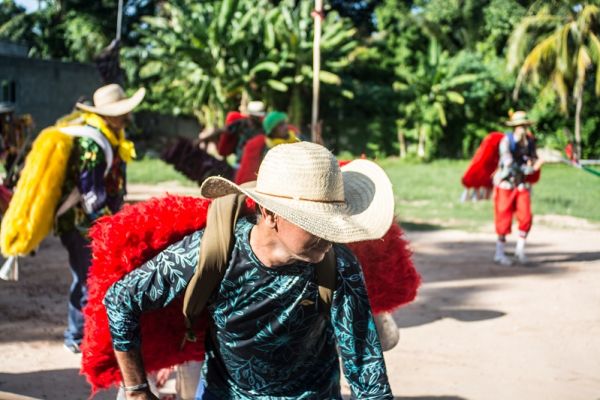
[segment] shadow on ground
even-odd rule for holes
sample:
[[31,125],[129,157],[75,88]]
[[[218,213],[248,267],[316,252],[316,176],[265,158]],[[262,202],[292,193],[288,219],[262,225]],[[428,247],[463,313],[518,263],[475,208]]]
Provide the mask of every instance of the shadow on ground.
[[[400,328],[420,326],[448,318],[463,322],[474,322],[504,317],[506,313],[499,310],[469,307],[470,299],[482,292],[498,290],[498,285],[486,280],[498,278],[520,278],[524,276],[539,276],[543,278],[554,278],[570,272],[576,264],[600,260],[600,252],[565,252],[555,251],[544,244],[532,244],[528,247],[529,261],[527,265],[517,265],[510,267],[497,265],[493,261],[494,243],[482,240],[469,240],[459,233],[456,240],[428,241],[427,233],[417,233],[409,236],[416,237],[413,258],[418,270],[422,274],[423,285],[418,293],[417,301],[402,308],[393,317]],[[453,282],[465,281],[457,284]]]
[[[57,399],[54,390],[57,386],[61,388],[63,392],[59,399],[72,400],[80,400],[87,399],[90,394],[90,387],[83,376],[79,375],[78,369],[59,369],[55,370],[38,371],[25,373],[0,373],[0,391],[2,391],[42,399]],[[116,397],[116,389],[107,390],[99,392],[94,398],[94,400],[114,400]],[[52,388],[53,396],[48,395],[45,391],[46,388]]]

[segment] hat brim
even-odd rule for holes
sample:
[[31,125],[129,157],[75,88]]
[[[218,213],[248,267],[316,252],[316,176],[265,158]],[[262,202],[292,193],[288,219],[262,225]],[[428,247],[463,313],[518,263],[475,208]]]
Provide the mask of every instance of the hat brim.
[[530,120],[523,120],[519,121],[506,121],[505,124],[507,126],[515,127],[516,126],[529,126],[534,124],[534,122]]
[[76,107],[82,110],[103,116],[114,117],[125,115],[134,110],[142,101],[146,93],[145,88],[140,88],[129,98],[99,107],[91,106],[81,103],[76,103]]
[[369,240],[379,239],[387,232],[393,221],[394,207],[394,197],[391,183],[383,170],[373,162],[366,160],[355,160],[341,168],[344,184],[345,202],[340,203],[293,199],[257,192],[254,182],[240,186],[222,177],[210,177],[201,185],[201,196],[208,198],[215,198],[234,193],[244,193],[260,205],[310,233],[320,238],[336,243],[346,243]]

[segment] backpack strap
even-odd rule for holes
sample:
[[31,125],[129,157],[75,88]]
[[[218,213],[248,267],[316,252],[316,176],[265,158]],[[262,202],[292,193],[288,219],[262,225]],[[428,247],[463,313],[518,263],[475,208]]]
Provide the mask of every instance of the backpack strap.
[[98,129],[85,125],[83,126],[70,126],[58,128],[62,133],[74,137],[88,138],[94,141],[102,150],[105,156],[107,166],[105,167],[104,176],[107,176],[112,166],[114,156],[112,146],[106,137]]
[[186,340],[193,341],[197,340],[193,331],[193,323],[205,308],[209,298],[222,280],[228,264],[234,241],[234,232],[235,226],[245,204],[245,195],[237,194],[231,194],[213,200],[208,209],[206,225],[200,245],[198,266],[185,292],[183,307],[183,311],[187,328]]
[[333,248],[333,246],[325,255],[324,259],[315,266],[317,283],[318,284],[319,298],[327,319],[330,319],[330,312],[332,301],[333,291],[335,290],[336,282],[336,270],[337,262]]
[[509,144],[509,148],[510,152],[514,154],[514,153],[516,149],[516,143],[513,132],[508,132],[507,131],[506,136],[508,139]]

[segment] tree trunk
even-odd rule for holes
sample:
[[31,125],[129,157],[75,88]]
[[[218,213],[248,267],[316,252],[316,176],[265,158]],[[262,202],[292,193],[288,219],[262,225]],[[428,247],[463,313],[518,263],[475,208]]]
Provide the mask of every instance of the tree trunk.
[[291,97],[289,106],[288,110],[290,122],[303,131],[303,125],[304,103],[302,97],[301,89],[300,85],[293,85],[291,92]]
[[319,89],[320,61],[321,24],[322,24],[323,0],[315,0],[315,9],[313,13],[314,25],[313,57],[313,95],[312,114],[311,121],[312,141],[317,142],[318,137],[321,133],[321,126],[318,126],[319,122]]
[[245,87],[242,90],[239,111],[244,115],[247,111],[247,106],[249,102],[249,98],[248,91]]
[[418,144],[418,148],[417,153],[418,157],[423,158],[425,157],[425,127],[421,124],[418,128],[419,137]]
[[399,154],[400,158],[405,158],[406,156],[406,145],[405,140],[404,131],[402,128],[398,128],[397,135],[398,135],[399,147]]
[[582,100],[583,94],[582,92],[578,97],[576,102],[575,123],[575,145],[576,159],[579,161],[581,157],[581,150],[582,152],[581,143],[581,114],[583,99]]

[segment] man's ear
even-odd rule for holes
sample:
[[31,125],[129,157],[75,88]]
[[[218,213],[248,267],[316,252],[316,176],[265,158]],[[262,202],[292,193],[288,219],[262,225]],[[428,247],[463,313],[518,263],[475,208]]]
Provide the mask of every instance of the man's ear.
[[270,228],[276,228],[276,223],[277,223],[276,219],[276,215],[272,212],[268,210],[261,206],[259,206],[261,217],[266,225]]

